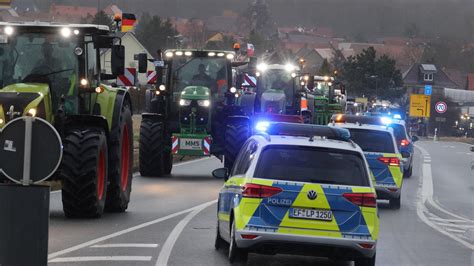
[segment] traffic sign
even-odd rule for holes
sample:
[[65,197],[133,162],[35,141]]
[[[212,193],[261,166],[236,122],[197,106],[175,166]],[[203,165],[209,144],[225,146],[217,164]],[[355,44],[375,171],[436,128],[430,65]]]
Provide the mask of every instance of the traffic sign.
[[0,132],[0,172],[12,181],[19,184],[28,185],[32,183],[38,183],[45,180],[54,174],[58,167],[62,159],[62,145],[60,137],[58,133],[51,124],[40,118],[26,116],[14,119],[7,124]]
[[431,95],[432,93],[432,86],[430,85],[425,85],[425,87],[424,94],[427,95]]
[[442,114],[446,112],[447,110],[447,104],[445,102],[439,101],[441,102],[437,102],[435,106],[435,109],[437,113]]
[[427,95],[417,94],[414,94],[410,95],[410,103],[409,116],[412,117],[418,117],[429,118],[430,116],[431,100],[431,96]]

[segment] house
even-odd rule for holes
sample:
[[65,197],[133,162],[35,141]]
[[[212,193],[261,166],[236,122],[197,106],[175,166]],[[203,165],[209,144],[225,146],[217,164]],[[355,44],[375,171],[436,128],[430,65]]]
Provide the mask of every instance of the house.
[[467,85],[466,89],[472,91],[474,91],[474,73],[469,73],[467,77]]
[[55,17],[67,18],[68,21],[78,22],[81,18],[91,16],[95,16],[97,13],[97,7],[89,6],[67,5],[60,5],[52,4],[50,10],[50,14]]
[[[126,46],[125,59],[125,68],[138,68],[138,61],[135,60],[135,54],[146,53],[149,59],[154,58],[154,56],[139,42],[134,33],[130,32],[124,33],[119,33],[119,35],[122,39],[122,45]],[[106,73],[111,73],[111,50],[106,50],[101,56],[101,64],[102,68],[106,70]],[[146,73],[138,73],[138,80],[140,85],[147,85],[147,80]],[[148,67],[146,68],[150,71],[155,69],[152,62],[148,62]]]
[[408,89],[409,94],[416,93],[414,94],[423,93],[425,85],[431,85],[433,89],[433,93],[438,92],[446,88],[455,89],[462,89],[454,81],[450,79],[448,75],[443,71],[443,69],[433,64],[422,64],[418,63],[412,65],[403,75],[403,80],[405,85]]

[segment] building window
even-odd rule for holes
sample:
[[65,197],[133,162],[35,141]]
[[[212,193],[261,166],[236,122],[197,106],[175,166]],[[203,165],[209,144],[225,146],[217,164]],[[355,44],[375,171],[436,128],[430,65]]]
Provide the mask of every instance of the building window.
[[432,73],[430,74],[426,74],[425,72],[424,77],[424,81],[433,81],[433,74]]

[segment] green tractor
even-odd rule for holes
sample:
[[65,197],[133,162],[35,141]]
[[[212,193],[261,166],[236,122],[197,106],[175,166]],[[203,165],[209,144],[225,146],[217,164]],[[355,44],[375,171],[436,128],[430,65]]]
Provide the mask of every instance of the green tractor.
[[334,77],[324,76],[308,76],[304,78],[307,80],[307,86],[310,92],[308,92],[305,98],[307,99],[307,108],[310,110],[314,110],[312,113],[312,119],[311,123],[321,125],[328,125],[333,114],[342,113],[345,109],[345,90],[343,84],[336,81]]
[[198,50],[194,49],[166,50],[162,59],[161,54],[155,61],[158,79],[154,88],[147,90],[146,95],[146,113],[142,114],[142,121],[140,131],[140,173],[144,176],[160,176],[170,174],[172,169],[173,155],[204,156],[215,156],[223,160],[226,167],[231,168],[241,147],[251,133],[250,125],[246,118],[253,113],[255,96],[247,94],[235,87],[235,67],[246,63],[234,61],[235,53],[230,51]]
[[[36,23],[0,23],[0,128],[13,119],[23,116],[33,116],[43,118],[53,125],[61,136],[63,147],[63,157],[59,169],[50,179],[62,181],[62,197],[64,214],[68,217],[100,217],[104,211],[123,212],[127,209],[131,194],[133,153],[132,108],[130,95],[126,89],[105,85],[102,81],[115,79],[119,75],[123,74],[125,49],[121,44],[120,38],[115,37],[107,26],[89,25],[64,25],[34,22]],[[101,63],[101,54],[111,52],[112,73],[103,73]],[[4,178],[3,182],[9,181]]]

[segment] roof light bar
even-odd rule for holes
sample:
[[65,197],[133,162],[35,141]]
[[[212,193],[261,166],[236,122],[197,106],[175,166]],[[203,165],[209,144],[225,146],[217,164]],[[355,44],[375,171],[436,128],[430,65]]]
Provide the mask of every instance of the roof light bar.
[[272,123],[267,127],[266,132],[270,135],[299,136],[312,137],[316,136],[334,140],[345,141],[349,141],[351,136],[349,130],[343,128],[339,128],[327,126],[306,124],[286,123],[279,122],[275,123]]
[[387,117],[366,116],[354,115],[338,114],[336,114],[331,117],[331,123],[355,123],[373,125],[388,126],[391,122],[391,120],[387,119]]

